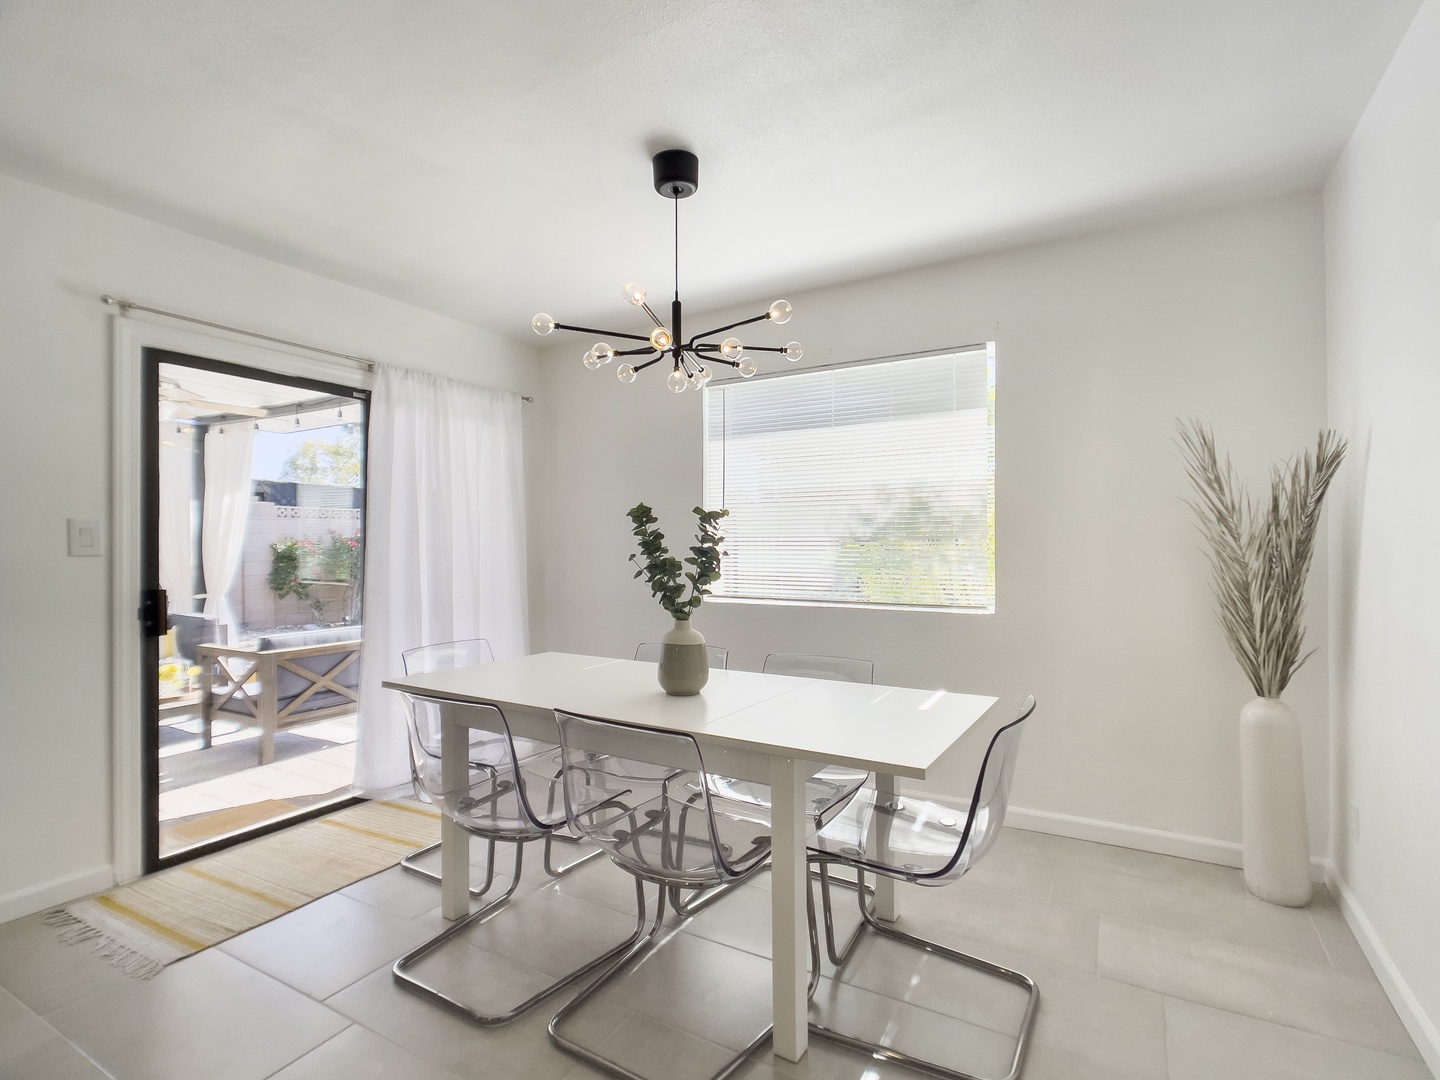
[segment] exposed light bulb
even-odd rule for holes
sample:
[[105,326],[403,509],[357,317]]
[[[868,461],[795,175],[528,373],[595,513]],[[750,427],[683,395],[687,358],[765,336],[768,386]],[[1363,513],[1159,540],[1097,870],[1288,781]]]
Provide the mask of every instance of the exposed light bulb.
[[605,361],[592,349],[583,355],[582,362],[587,369],[594,370],[600,367]]
[[606,343],[600,342],[595,345],[591,351],[596,358],[598,366],[609,362],[615,356],[615,350]]
[[632,305],[637,306],[644,304],[647,296],[646,290],[641,286],[634,282],[627,282],[622,289],[622,295],[625,300]]
[[687,377],[681,368],[675,367],[671,372],[667,379],[667,385],[672,392],[677,394],[681,393],[685,390],[687,383]]
[[734,360],[740,356],[743,351],[743,343],[737,338],[731,337],[724,340],[721,344],[720,349],[721,355],[728,359]]
[[803,349],[800,343],[796,341],[790,341],[784,348],[783,353],[787,359],[793,362],[798,361],[803,357]]
[[556,323],[549,314],[541,312],[536,314],[532,319],[532,327],[537,334],[542,336],[548,334],[555,329]]
[[663,351],[667,349],[672,345],[673,341],[672,335],[668,329],[662,326],[658,326],[650,333],[649,340],[653,348],[659,351]]
[[736,369],[741,376],[748,379],[756,374],[758,370],[758,366],[752,358],[748,356],[743,356],[739,361]]
[[617,378],[623,383],[630,383],[634,381],[636,377],[636,371],[633,365],[627,363],[619,366],[616,371]]
[[690,377],[691,384],[697,389],[703,388],[711,378],[712,373],[709,368],[702,365],[697,368]]
[[782,299],[771,304],[767,312],[768,319],[781,325],[790,319],[793,309],[791,304],[787,301]]

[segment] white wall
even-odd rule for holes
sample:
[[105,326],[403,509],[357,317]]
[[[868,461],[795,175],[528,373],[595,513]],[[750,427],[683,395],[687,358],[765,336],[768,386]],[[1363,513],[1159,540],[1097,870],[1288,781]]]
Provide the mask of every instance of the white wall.
[[66,517],[106,517],[110,477],[110,311],[96,300],[103,292],[373,359],[428,369],[481,384],[535,393],[534,349],[514,345],[488,332],[37,186],[0,176],[0,485],[0,686],[0,921],[107,884],[110,865],[108,559],[66,557]]
[[1350,917],[1434,1072],[1440,1073],[1440,716],[1440,419],[1440,156],[1440,2],[1429,0],[1421,9],[1325,189],[1329,339],[1329,386],[1332,423],[1352,436],[1353,449],[1331,509],[1332,706],[1335,731],[1335,859]]
[[[1252,696],[1217,627],[1171,435],[1177,415],[1205,418],[1245,471],[1263,485],[1269,464],[1310,443],[1325,419],[1322,229],[1318,195],[1305,195],[937,266],[797,295],[792,323],[757,331],[756,343],[804,342],[807,365],[993,340],[997,342],[997,611],[994,616],[706,604],[695,620],[710,641],[730,647],[733,666],[757,669],[768,651],[789,650],[873,657],[877,681],[1038,697],[1040,707],[1020,759],[1015,800],[1023,808],[1130,827],[1100,833],[1111,840],[1233,861],[1239,837],[1237,711]],[[693,392],[674,399],[652,370],[628,387],[578,362],[591,339],[568,337],[546,353],[538,414],[549,429],[549,458],[531,461],[536,494],[547,506],[532,636],[539,647],[622,655],[667,629],[663,613],[630,573],[627,509],[641,499],[655,506],[672,543],[685,537],[701,487],[700,400]],[[1327,852],[1326,572],[1323,550],[1311,581],[1310,644],[1321,649],[1286,694],[1304,721],[1313,851]],[[973,771],[956,762],[931,785],[954,794],[973,784]],[[1094,836],[1082,822],[1030,817],[1025,822]],[[617,300],[612,327],[622,330],[634,315]],[[1173,833],[1217,843],[1181,843]],[[648,283],[664,299],[667,282]],[[688,328],[706,320],[687,312]]]

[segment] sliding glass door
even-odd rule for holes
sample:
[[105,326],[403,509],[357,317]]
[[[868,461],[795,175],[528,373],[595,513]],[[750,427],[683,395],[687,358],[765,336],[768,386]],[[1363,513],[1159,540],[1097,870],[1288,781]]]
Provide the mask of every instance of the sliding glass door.
[[367,391],[155,349],[146,349],[144,522],[142,618],[145,703],[145,868],[148,872],[321,813],[350,799],[363,615]]

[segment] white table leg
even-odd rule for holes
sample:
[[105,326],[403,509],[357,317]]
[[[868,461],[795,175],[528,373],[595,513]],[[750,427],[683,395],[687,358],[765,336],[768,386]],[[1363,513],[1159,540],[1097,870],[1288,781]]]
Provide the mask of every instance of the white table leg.
[[[875,912],[878,919],[888,922],[896,922],[894,879],[887,876],[872,875],[875,888]],[[895,800],[895,780],[892,774],[876,773],[877,803],[881,805]],[[888,830],[870,839],[880,861],[888,861]],[[875,814],[872,819],[876,826],[889,819]]]
[[806,893],[808,887],[806,859],[807,816],[804,795],[810,769],[801,761],[775,757],[772,766],[772,957],[773,1051],[783,1059],[799,1062],[808,1046],[808,935]]
[[[448,920],[456,920],[469,914],[469,834],[448,817],[441,816],[441,883],[442,917]],[[441,743],[442,782],[446,791],[458,790],[465,785],[468,775],[469,728],[452,720],[450,708],[442,708]]]

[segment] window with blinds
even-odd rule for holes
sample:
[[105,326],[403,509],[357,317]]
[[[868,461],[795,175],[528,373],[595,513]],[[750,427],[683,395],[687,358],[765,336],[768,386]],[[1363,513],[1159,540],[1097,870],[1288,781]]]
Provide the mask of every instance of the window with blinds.
[[994,344],[964,351],[708,385],[704,392],[704,506],[731,511],[723,523],[726,555],[714,596],[754,601],[894,606],[987,612],[994,610]]

